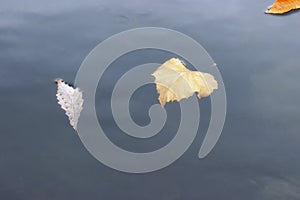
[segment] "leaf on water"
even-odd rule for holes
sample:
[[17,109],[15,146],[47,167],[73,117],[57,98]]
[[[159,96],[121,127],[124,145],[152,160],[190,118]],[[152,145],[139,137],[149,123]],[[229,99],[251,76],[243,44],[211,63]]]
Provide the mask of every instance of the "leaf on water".
[[214,90],[218,88],[218,84],[212,75],[208,73],[204,73],[197,71],[191,71],[185,67],[183,63],[177,58],[171,58],[160,66],[152,75],[155,77],[156,88],[159,95],[159,101],[162,106],[164,106],[166,102],[175,101],[179,101],[184,98],[187,98],[193,95],[194,91],[198,93],[198,98],[206,97],[210,95]]
[[300,0],[276,0],[273,5],[270,6],[265,12],[265,13],[270,14],[283,14],[290,11],[295,9],[299,9],[300,7]]
[[77,130],[77,125],[80,114],[82,110],[83,100],[82,96],[82,92],[77,88],[74,88],[65,83],[63,80],[59,79],[56,80],[57,88],[57,92],[56,97],[57,95],[58,104],[60,104],[62,109],[66,111],[66,115],[68,116],[70,123],[75,130]]

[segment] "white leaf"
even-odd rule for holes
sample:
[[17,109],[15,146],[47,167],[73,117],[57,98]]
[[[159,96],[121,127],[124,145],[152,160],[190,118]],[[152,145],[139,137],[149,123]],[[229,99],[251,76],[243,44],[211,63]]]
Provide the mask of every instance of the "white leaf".
[[82,110],[83,100],[82,95],[82,91],[79,90],[79,88],[74,88],[70,86],[64,82],[60,79],[56,79],[57,87],[57,92],[56,97],[57,95],[58,104],[60,104],[62,109],[66,111],[66,114],[69,118],[70,123],[75,130],[77,130],[77,125],[80,114]]

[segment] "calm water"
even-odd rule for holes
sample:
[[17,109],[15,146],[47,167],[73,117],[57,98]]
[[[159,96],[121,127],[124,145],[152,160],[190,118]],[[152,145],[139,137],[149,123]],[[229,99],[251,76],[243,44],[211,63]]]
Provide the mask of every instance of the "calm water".
[[[299,79],[300,75],[300,38],[300,12],[280,17],[263,14],[264,9],[273,2],[269,1],[250,1],[242,0],[221,1],[211,0],[197,1],[171,0],[161,1],[98,1],[94,0],[78,1],[63,0],[57,2],[32,0],[26,1],[2,0],[0,7],[0,104],[1,111],[0,142],[0,199],[18,200],[63,199],[167,199],[198,199],[289,200],[300,199],[300,105]],[[68,123],[67,118],[57,104],[55,99],[56,87],[53,80],[59,76],[70,82],[74,81],[77,70],[85,57],[97,44],[113,34],[133,27],[156,26],[170,28],[187,34],[203,45],[218,65],[223,77],[228,97],[228,113],[223,133],[217,145],[208,157],[203,160],[197,159],[197,154],[207,127],[209,118],[209,99],[200,100],[202,119],[198,136],[187,152],[171,166],[153,173],[136,175],[118,172],[103,165],[92,157],[83,146],[80,140]],[[165,136],[140,143],[124,136],[115,125],[108,107],[111,90],[116,80],[132,66],[149,62],[161,62],[170,56],[165,53],[150,50],[130,54],[117,60],[108,70],[101,81],[97,95],[97,112],[105,113],[103,125],[111,132],[110,138],[119,145],[130,150],[143,151],[159,148],[168,142],[173,136]],[[151,104],[157,103],[154,85],[148,85],[139,89],[132,98],[131,111],[134,120],[141,125],[148,124],[147,110]],[[177,128],[177,124],[171,121],[167,127],[170,133]],[[169,110],[178,113],[178,105],[174,103]]]

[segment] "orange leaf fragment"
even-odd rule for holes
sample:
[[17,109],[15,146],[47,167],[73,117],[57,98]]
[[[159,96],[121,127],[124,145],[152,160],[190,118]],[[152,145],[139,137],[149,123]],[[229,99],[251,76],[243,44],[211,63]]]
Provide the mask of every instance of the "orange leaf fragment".
[[300,0],[276,0],[273,5],[268,8],[265,12],[265,13],[270,14],[283,14],[292,10],[299,9],[300,7]]

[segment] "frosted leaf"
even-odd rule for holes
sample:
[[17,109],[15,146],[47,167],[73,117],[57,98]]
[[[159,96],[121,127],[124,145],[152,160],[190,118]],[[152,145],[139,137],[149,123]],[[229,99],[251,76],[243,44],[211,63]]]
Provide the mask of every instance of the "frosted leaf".
[[80,114],[82,110],[83,100],[82,95],[82,91],[79,90],[79,88],[74,88],[70,86],[64,82],[60,79],[56,79],[57,87],[57,92],[56,97],[57,95],[58,104],[60,104],[62,109],[66,111],[66,115],[68,116],[70,123],[75,130],[77,130],[77,125]]

